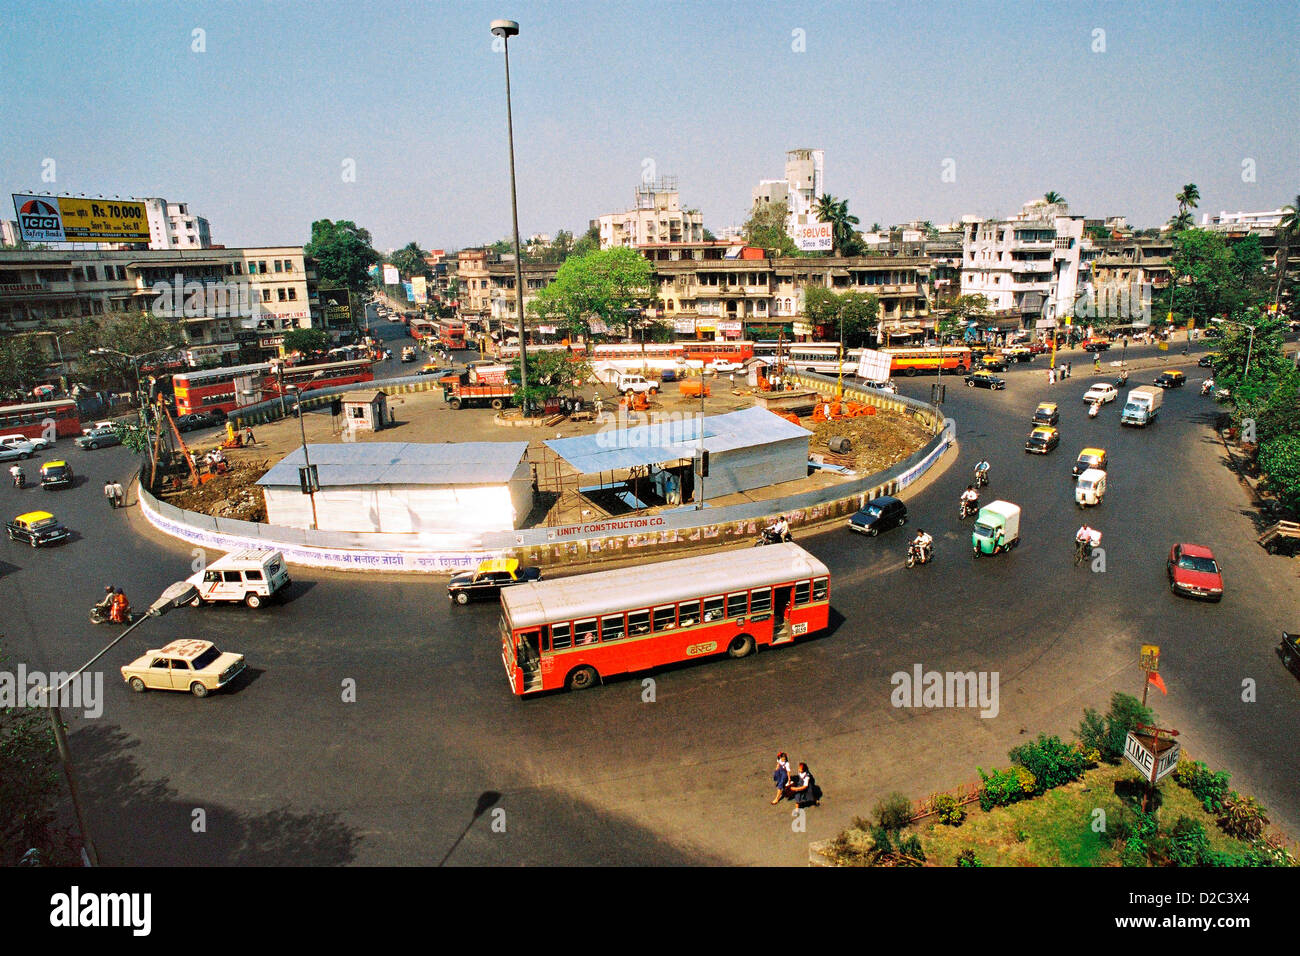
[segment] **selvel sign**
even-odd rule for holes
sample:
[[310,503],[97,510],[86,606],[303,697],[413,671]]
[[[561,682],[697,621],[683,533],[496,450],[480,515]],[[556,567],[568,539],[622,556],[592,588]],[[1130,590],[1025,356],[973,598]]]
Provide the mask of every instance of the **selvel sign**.
[[1124,755],[1143,774],[1144,778],[1154,784],[1175,769],[1181,751],[1179,741],[1154,735],[1131,732],[1126,737]]

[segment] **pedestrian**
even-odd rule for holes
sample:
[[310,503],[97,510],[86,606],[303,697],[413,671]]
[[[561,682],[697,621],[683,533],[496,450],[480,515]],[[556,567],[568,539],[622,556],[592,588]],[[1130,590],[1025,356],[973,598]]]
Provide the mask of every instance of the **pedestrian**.
[[821,791],[806,763],[800,762],[798,766],[798,771],[791,783],[789,790],[795,801],[797,806],[801,809],[819,805]]
[[1066,364],[1066,378],[1072,377],[1072,361],[1068,361]]
[[1101,368],[1100,358],[1098,354],[1094,354],[1094,358],[1093,363],[1094,374],[1099,373]]
[[106,499],[112,508],[117,508],[113,487],[111,480],[105,480],[103,492]]
[[255,437],[251,425],[245,427],[244,434],[244,441],[246,445],[251,446],[255,445]]
[[125,494],[122,486],[120,482],[114,481],[112,485],[113,499],[113,506],[116,508],[121,508],[125,506]]
[[790,774],[788,755],[781,751],[777,756],[776,766],[773,774],[773,778],[777,792],[771,802],[774,805],[789,796]]
[[1056,378],[1056,371],[1055,366],[1048,369],[1048,381],[1049,385],[1055,384]]
[[599,418],[603,413],[603,398],[597,393],[593,398],[593,405],[596,417]]

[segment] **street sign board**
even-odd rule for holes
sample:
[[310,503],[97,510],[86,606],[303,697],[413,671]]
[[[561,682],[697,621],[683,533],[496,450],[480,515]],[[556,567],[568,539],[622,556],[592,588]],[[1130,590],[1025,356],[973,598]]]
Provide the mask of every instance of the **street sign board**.
[[1132,731],[1126,737],[1124,755],[1143,775],[1148,781],[1157,782],[1176,768],[1181,748],[1177,740],[1145,734],[1140,734]]

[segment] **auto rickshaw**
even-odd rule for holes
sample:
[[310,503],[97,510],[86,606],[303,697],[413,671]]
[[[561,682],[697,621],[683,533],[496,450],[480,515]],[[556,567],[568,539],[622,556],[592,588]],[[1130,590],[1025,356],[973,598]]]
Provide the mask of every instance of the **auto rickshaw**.
[[1075,489],[1075,499],[1080,508],[1099,505],[1102,501],[1106,489],[1107,475],[1105,471],[1093,467],[1085,470],[1078,476]]
[[1035,426],[1042,425],[1053,426],[1059,424],[1059,413],[1057,403],[1043,402],[1037,406],[1032,418],[1032,422]]
[[1021,510],[1018,506],[1004,500],[996,500],[981,508],[976,518],[976,522],[972,534],[973,556],[990,555],[1010,550],[1019,543],[1019,527]]
[[1080,453],[1077,460],[1072,469],[1072,473],[1077,479],[1085,470],[1092,469],[1106,471],[1108,466],[1108,459],[1105,449],[1093,447],[1086,447]]

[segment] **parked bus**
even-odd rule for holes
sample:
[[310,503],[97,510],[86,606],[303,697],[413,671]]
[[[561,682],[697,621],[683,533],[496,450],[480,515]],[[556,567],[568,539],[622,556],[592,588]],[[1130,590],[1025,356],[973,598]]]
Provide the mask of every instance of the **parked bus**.
[[29,438],[43,437],[46,421],[53,421],[55,438],[80,436],[82,432],[79,411],[75,401],[70,398],[49,401],[0,407],[0,432],[11,435],[19,434]]
[[729,361],[744,362],[754,357],[754,342],[745,340],[728,340],[724,341],[706,340],[684,340],[677,343],[685,348],[685,357],[690,360],[708,363],[719,359]]
[[[269,362],[179,373],[172,376],[177,414],[205,412],[227,415],[243,407],[280,396],[280,376]],[[283,367],[283,381],[286,386],[292,384],[305,391],[374,380],[372,362],[367,358],[347,361]]]
[[[784,354],[784,363],[789,369],[811,371],[827,374],[837,374],[841,367],[840,344],[836,342],[821,342],[817,343],[795,343],[788,346]],[[850,349],[845,352],[842,358],[842,368],[851,375],[855,372],[861,356],[861,349]]]
[[454,319],[443,319],[438,324],[438,339],[442,346],[449,350],[462,350],[466,348],[466,327],[462,321]]
[[502,590],[500,628],[503,662],[512,690],[517,696],[561,688],[584,689],[607,677],[716,654],[745,657],[761,646],[783,645],[828,627],[830,596],[828,567],[796,544],[786,542],[739,554],[727,552],[512,586]]
[[913,376],[921,372],[938,372],[942,360],[942,367],[944,371],[968,372],[971,366],[972,357],[971,348],[958,346],[945,346],[941,349],[937,347],[905,348],[889,347],[880,350],[891,355],[891,374],[901,374]]

